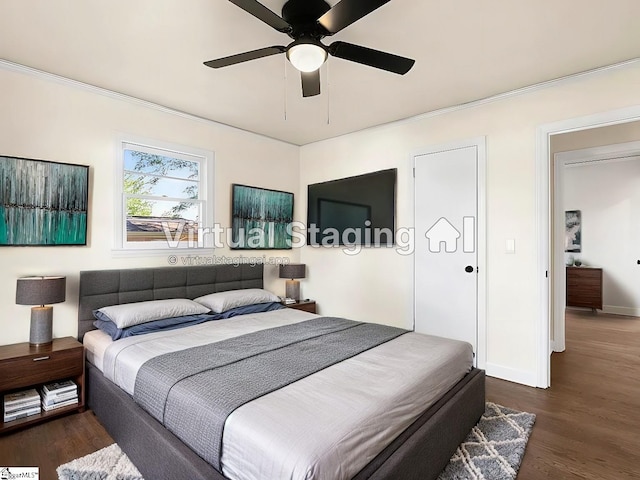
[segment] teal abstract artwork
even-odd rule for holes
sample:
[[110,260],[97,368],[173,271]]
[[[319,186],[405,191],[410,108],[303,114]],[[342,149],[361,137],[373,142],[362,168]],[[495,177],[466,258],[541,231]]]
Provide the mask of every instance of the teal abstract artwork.
[[0,156],[0,246],[43,246],[86,245],[87,239],[88,183],[89,166],[68,164],[39,160]]
[[234,184],[232,194],[232,239],[230,247],[234,249],[292,249],[290,228],[293,218],[293,193]]

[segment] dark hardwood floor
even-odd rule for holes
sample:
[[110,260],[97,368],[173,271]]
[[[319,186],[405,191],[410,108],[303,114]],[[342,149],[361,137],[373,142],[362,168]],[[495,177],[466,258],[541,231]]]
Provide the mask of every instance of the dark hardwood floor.
[[546,390],[530,388],[491,378],[487,380],[487,400],[509,407],[538,414],[518,478],[526,480],[549,479],[580,479],[607,480],[640,479],[640,318],[609,315],[569,309],[566,316],[566,352],[552,354],[552,386]]
[[0,436],[0,466],[39,466],[40,480],[54,480],[58,479],[56,468],[60,465],[103,448],[114,443],[92,412],[88,410],[82,413],[71,414],[28,428]]
[[[516,409],[537,413],[537,418],[518,478],[524,480],[550,479],[555,480],[576,479],[609,480],[640,479],[640,318],[616,316],[572,310],[567,313],[567,351],[552,354],[552,387],[546,390],[531,388],[492,378],[487,378],[487,400]],[[90,411],[71,415],[0,437],[0,466],[39,466],[41,480],[56,480],[56,466],[109,445],[113,442]]]

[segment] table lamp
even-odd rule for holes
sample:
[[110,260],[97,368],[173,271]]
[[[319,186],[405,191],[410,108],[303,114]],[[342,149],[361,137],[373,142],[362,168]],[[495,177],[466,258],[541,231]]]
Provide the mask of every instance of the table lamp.
[[31,310],[30,338],[29,343],[34,346],[48,344],[52,342],[52,331],[53,307],[46,304],[60,303],[65,301],[66,285],[66,277],[56,276],[36,276],[18,278],[17,282],[16,297],[16,304],[23,305],[34,305]]
[[279,278],[284,278],[288,279],[286,282],[286,298],[291,298],[299,302],[300,299],[300,282],[295,279],[305,278],[306,264],[288,264],[286,265],[280,265],[279,272]]

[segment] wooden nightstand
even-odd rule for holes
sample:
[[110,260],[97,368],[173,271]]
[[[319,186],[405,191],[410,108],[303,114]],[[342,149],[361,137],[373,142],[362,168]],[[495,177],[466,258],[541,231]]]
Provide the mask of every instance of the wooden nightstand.
[[566,304],[567,306],[592,308],[593,311],[603,308],[603,284],[602,280],[603,276],[602,268],[566,266]]
[[30,346],[28,342],[4,346],[0,346],[0,409],[4,409],[3,395],[10,392],[30,388],[38,388],[43,384],[68,379],[73,380],[78,386],[78,404],[71,405],[46,412],[15,420],[6,423],[0,420],[0,434],[22,427],[33,424],[74,411],[83,411],[85,405],[84,372],[84,361],[85,357],[83,345],[72,337],[56,338],[50,345],[35,347]]
[[311,313],[316,313],[316,302],[312,300],[301,300],[295,303],[287,304],[284,303],[282,304],[288,308],[291,308],[304,311]]

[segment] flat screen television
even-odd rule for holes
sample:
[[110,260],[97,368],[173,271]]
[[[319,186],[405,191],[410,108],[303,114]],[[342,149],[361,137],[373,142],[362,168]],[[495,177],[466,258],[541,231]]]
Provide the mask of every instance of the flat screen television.
[[396,187],[397,169],[388,169],[357,176],[308,185],[307,240],[309,245],[323,245],[327,246],[348,245],[375,246],[393,246],[395,242]]

